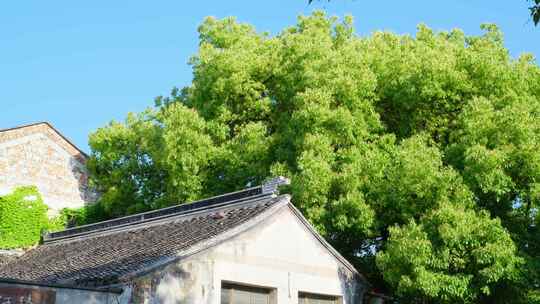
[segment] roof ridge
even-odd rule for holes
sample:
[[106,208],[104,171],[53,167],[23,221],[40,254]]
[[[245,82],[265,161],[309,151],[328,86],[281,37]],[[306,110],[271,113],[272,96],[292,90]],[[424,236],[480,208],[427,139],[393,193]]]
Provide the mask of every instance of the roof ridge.
[[75,144],[68,138],[52,125],[50,122],[46,121],[40,121],[38,122],[24,124],[13,127],[8,128],[0,129],[0,133],[5,132],[13,131],[16,130],[35,126],[40,125],[45,125],[51,129],[56,133],[66,142],[74,148],[86,158],[90,157],[89,156],[89,155]]
[[149,227],[166,223],[189,220],[195,217],[205,216],[214,213],[218,219],[223,216],[220,213],[227,210],[232,209],[255,205],[261,203],[265,203],[278,197],[274,194],[272,195],[263,195],[244,200],[237,201],[233,203],[229,203],[216,205],[209,208],[202,208],[190,210],[189,212],[163,216],[126,224],[83,232],[63,237],[57,237],[53,239],[47,240],[45,244],[54,244],[80,240],[88,238],[104,236],[106,235]]
[[45,124],[51,126],[51,124],[46,121],[40,121],[38,122],[30,123],[18,125],[13,127],[5,128],[0,129],[0,133],[19,129],[23,128],[30,127],[42,124]]
[[150,222],[160,221],[167,218],[182,216],[196,213],[244,203],[255,202],[260,199],[279,194],[278,186],[290,183],[288,179],[280,176],[271,179],[262,185],[220,195],[185,204],[181,204],[151,211],[86,225],[76,227],[56,232],[47,233],[43,235],[43,241],[45,244],[80,237],[99,232],[112,231],[116,231],[123,228]]

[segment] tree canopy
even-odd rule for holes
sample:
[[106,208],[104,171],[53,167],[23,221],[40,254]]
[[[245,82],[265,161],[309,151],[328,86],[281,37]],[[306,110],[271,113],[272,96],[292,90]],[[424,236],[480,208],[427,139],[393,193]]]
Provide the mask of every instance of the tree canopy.
[[503,36],[495,25],[483,25],[484,35],[467,37],[462,31],[436,32],[421,24],[415,36],[376,32],[364,38],[355,34],[351,16],[339,20],[320,12],[298,18],[298,23],[275,35],[257,32],[252,26],[238,22],[233,18],[207,18],[199,28],[199,51],[190,60],[193,70],[193,83],[155,100],[155,106],[142,113],[129,114],[125,122],[113,122],[90,135],[91,157],[88,163],[93,182],[103,194],[100,203],[93,207],[93,219],[102,219],[157,208],[244,188],[276,175],[291,177],[292,184],[285,190],[293,194],[293,201],[326,239],[361,270],[378,289],[399,298],[402,303],[481,303],[540,303],[540,217],[538,211],[540,195],[540,69],[530,54],[513,59],[503,44]]

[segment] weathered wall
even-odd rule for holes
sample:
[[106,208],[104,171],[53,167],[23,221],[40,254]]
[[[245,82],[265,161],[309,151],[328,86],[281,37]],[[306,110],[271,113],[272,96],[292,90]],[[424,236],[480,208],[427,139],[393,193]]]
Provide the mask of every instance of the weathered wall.
[[298,291],[342,296],[345,304],[360,304],[364,287],[312,236],[286,206],[272,217],[254,228],[238,236],[215,247],[137,279],[129,287],[126,292],[130,294],[131,300],[126,296],[122,303],[157,303],[170,304],[177,303],[216,304],[220,303],[220,289],[222,281],[235,282],[277,289],[277,304],[298,304]]
[[100,292],[84,290],[72,289],[61,288],[57,288],[56,297],[56,304],[71,304],[75,303],[86,304],[117,304],[120,297],[120,295],[113,293]]
[[26,185],[36,185],[43,196],[44,201],[51,209],[51,215],[66,207],[74,208],[83,206],[87,202],[95,201],[96,194],[88,188],[88,176],[85,166],[85,156],[78,150],[64,139],[46,123],[29,126],[0,132],[0,195],[10,192],[14,187]]
[[119,295],[115,293],[87,290],[53,287],[49,287],[25,284],[19,284],[0,282],[0,303],[21,304],[72,304],[76,303],[81,304],[114,304],[118,303]]

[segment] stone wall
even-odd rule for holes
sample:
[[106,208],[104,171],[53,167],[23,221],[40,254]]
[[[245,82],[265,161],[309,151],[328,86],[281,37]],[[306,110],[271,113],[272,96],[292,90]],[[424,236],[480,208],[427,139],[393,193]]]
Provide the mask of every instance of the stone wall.
[[32,125],[0,131],[0,194],[8,193],[18,186],[31,185],[37,186],[45,202],[50,207],[50,215],[54,215],[61,209],[67,207],[76,208],[96,200],[96,195],[88,186],[88,174],[85,167],[86,155],[63,137],[46,122]]

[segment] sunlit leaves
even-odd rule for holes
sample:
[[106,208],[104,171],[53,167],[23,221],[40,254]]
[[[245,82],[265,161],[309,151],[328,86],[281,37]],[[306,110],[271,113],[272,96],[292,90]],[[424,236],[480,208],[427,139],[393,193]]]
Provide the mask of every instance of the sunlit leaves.
[[453,303],[458,302],[473,303],[480,295],[490,295],[493,283],[503,279],[513,280],[523,260],[515,256],[516,248],[506,230],[501,226],[499,221],[491,219],[487,213],[474,211],[444,204],[438,210],[428,213],[417,223],[413,221],[404,226],[390,228],[390,237],[385,251],[377,257],[377,263],[382,270],[386,279],[397,287],[399,293],[411,296],[420,294],[444,303]]
[[167,195],[176,199],[178,203],[196,199],[200,197],[202,193],[206,170],[205,169],[214,149],[212,141],[210,137],[206,132],[206,125],[204,120],[200,118],[197,112],[180,104],[173,104],[164,111],[163,115],[164,133],[163,135],[166,158],[166,168],[170,175]]

